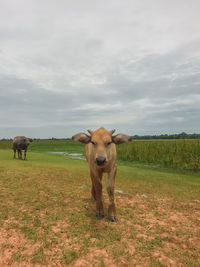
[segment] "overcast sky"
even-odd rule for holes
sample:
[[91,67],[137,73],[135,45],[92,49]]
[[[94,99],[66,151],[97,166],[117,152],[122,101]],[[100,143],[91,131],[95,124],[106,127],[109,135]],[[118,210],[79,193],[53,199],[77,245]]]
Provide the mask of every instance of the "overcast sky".
[[0,0],[0,138],[11,138],[17,135],[25,135],[31,137],[69,137],[78,132],[103,126],[110,130],[114,128],[119,132],[134,135],[177,133],[184,131],[190,133],[200,133],[200,0],[194,0],[58,0]]

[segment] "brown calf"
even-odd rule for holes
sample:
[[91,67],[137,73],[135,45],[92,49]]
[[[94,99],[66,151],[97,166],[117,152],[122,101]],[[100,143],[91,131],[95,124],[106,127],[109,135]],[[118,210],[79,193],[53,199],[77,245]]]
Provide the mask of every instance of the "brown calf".
[[112,136],[115,130],[109,131],[103,128],[99,128],[98,130],[94,131],[87,130],[91,134],[79,133],[73,136],[72,139],[86,144],[85,148],[86,156],[89,166],[90,170],[90,174],[92,182],[92,188],[91,192],[92,196],[92,199],[96,200],[96,216],[100,218],[104,217],[103,205],[102,192],[102,178],[103,172],[109,173],[108,174],[107,192],[109,197],[109,201],[108,216],[111,221],[117,221],[115,204],[114,197],[114,189],[115,177],[117,168],[116,159],[116,144],[120,144],[126,142],[131,141],[131,137],[123,134]]

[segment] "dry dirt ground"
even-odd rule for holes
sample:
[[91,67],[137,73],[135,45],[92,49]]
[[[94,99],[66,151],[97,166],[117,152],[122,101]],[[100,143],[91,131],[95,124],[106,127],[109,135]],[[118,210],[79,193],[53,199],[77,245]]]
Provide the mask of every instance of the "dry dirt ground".
[[[122,186],[124,180],[120,177],[116,184],[116,189],[124,188],[121,193],[116,193],[116,201],[119,221],[115,224],[108,221],[107,216],[108,198],[104,189],[105,218],[100,220],[95,217],[95,204],[90,199],[90,181],[87,169],[79,171],[35,166],[29,166],[24,168],[22,173],[20,168],[1,168],[0,191],[1,208],[0,213],[0,266],[77,266],[97,267],[110,266],[200,266],[200,203],[198,199],[185,200],[162,191],[158,193],[145,190],[149,186],[136,181],[128,181],[128,186]],[[138,192],[137,188],[144,186],[143,191]]]

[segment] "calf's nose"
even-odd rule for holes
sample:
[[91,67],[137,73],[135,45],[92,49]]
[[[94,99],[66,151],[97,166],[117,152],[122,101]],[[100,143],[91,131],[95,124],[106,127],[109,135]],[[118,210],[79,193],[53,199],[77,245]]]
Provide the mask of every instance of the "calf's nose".
[[103,165],[105,163],[106,159],[103,157],[100,157],[96,158],[96,164],[99,165]]

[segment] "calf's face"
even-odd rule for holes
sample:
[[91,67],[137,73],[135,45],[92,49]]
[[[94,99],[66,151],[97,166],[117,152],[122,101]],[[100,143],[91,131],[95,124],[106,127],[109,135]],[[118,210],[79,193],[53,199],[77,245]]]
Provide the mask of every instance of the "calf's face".
[[103,131],[101,131],[91,132],[91,143],[93,156],[95,163],[99,166],[103,166],[107,163],[110,158],[111,150],[113,144],[112,141],[112,133],[105,130]]
[[98,130],[94,131],[92,131],[88,130],[90,134],[91,135],[85,135],[87,134],[81,133],[77,134],[72,137],[73,140],[82,142],[82,143],[86,144],[90,143],[92,156],[94,160],[94,163],[100,167],[101,167],[105,166],[108,161],[111,160],[113,151],[115,151],[115,144],[120,144],[126,142],[131,141],[131,137],[128,136],[123,134],[119,134],[115,136],[111,135],[113,134],[115,130],[109,131],[103,128],[99,128]]

